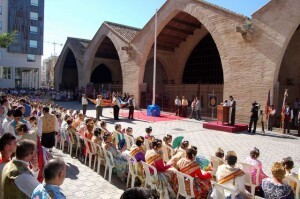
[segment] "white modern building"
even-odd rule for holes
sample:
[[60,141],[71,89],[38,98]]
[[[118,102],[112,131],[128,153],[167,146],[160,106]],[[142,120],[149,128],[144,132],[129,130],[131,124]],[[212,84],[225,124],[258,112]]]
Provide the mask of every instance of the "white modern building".
[[0,0],[0,34],[15,31],[17,31],[17,35],[14,43],[13,43],[7,48],[0,48],[0,88],[12,88],[16,87],[31,88],[38,88],[40,85],[40,78],[43,48],[44,22],[44,0],[23,0],[19,1],[9,0]]

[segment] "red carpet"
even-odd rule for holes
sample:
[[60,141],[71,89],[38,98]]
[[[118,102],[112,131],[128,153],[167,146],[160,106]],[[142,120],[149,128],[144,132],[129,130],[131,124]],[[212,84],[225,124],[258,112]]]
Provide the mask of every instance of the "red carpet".
[[222,131],[227,132],[234,133],[243,131],[247,131],[248,129],[248,125],[244,124],[236,124],[233,126],[226,125],[222,125],[222,123],[221,122],[217,123],[216,121],[212,122],[208,122],[203,124],[203,128],[214,130]]
[[[169,121],[185,119],[186,118],[175,116],[174,114],[170,113],[162,113],[161,111],[160,117],[157,117],[147,116],[147,112],[146,110],[144,111],[134,111],[134,119],[139,120],[149,121],[154,122]],[[124,111],[120,110],[120,114],[118,114],[122,117],[128,118],[128,111]]]

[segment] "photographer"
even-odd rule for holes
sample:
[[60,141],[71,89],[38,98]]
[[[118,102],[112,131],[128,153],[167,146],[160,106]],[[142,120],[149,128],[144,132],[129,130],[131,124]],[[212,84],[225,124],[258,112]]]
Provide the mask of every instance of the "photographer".
[[251,133],[252,125],[254,123],[252,134],[253,132],[253,134],[256,133],[256,129],[258,118],[258,112],[260,108],[260,107],[256,102],[256,101],[252,103],[252,107],[251,112],[250,120],[248,132]]

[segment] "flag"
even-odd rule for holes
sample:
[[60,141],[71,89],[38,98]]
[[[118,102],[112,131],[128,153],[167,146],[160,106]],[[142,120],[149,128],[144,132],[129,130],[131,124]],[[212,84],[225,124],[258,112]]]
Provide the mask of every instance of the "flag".
[[267,120],[269,115],[270,100],[270,89],[269,89],[266,103],[265,110],[265,116]]

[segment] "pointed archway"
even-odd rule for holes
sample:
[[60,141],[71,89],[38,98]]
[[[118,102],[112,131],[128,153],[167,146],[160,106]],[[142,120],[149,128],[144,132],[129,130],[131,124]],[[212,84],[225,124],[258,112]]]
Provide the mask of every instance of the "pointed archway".
[[62,77],[62,81],[59,87],[61,88],[59,89],[68,89],[75,90],[78,86],[78,72],[76,60],[74,55],[71,49],[69,49],[64,62],[63,64]]
[[292,127],[296,128],[297,121],[297,117],[300,106],[300,100],[299,102],[300,94],[300,56],[299,58],[300,52],[300,25],[299,25],[292,37],[288,45],[282,60],[279,72],[278,79],[278,86],[275,90],[275,103],[277,103],[278,109],[279,111],[281,107],[283,100],[283,94],[286,88],[288,91],[288,96],[286,100],[294,110],[294,116],[292,124],[291,122]]
[[94,83],[92,84],[108,83],[112,83],[112,76],[111,72],[106,65],[102,64],[99,64],[94,70],[91,75],[90,82]]

